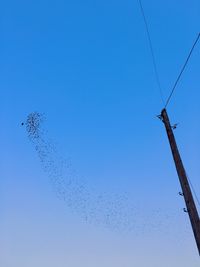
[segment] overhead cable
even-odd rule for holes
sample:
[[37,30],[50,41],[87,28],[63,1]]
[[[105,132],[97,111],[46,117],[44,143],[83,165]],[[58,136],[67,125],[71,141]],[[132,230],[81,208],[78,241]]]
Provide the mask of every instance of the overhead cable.
[[185,69],[192,54],[194,50],[194,49],[198,42],[200,38],[200,33],[199,33],[189,53],[183,66],[176,80],[169,96],[166,102],[165,107],[166,108],[169,103],[174,92],[181,77]]
[[153,66],[156,80],[160,95],[161,99],[163,103],[164,106],[164,99],[162,90],[161,86],[160,79],[159,75],[156,61],[155,56],[154,50],[153,48],[152,41],[147,20],[146,17],[142,3],[142,1],[140,0],[138,0],[139,2],[141,12],[144,22],[145,26],[148,39],[150,50],[151,53]]

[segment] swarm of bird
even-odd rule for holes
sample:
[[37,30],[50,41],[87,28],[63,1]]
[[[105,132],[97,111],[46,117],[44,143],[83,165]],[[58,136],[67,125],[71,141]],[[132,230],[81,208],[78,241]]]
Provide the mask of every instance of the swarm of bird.
[[[47,133],[43,128],[44,114],[37,112],[32,112],[27,117],[26,122],[21,124],[26,126],[26,129],[29,139],[33,145],[38,156],[42,167],[52,182],[54,191],[55,191],[57,196],[65,202],[72,212],[78,213],[83,219],[90,223],[101,224],[113,230],[119,229],[123,231],[131,231],[140,227],[140,231],[145,229],[147,225],[149,232],[150,221],[148,217],[148,226],[145,222],[147,218],[145,219],[141,209],[130,203],[125,194],[109,194],[105,192],[99,193],[98,188],[91,188],[84,179],[80,177],[75,169],[74,169],[70,159],[64,159],[57,149],[54,143],[48,138]],[[158,211],[151,211],[150,217],[157,216]],[[154,226],[151,224],[152,227],[158,227],[158,221]]]
[[[34,139],[36,139],[40,137],[41,125],[41,124],[44,119],[44,118],[43,114],[37,112],[33,112],[29,114],[26,121],[26,128],[29,138]],[[23,123],[22,124],[23,126]]]

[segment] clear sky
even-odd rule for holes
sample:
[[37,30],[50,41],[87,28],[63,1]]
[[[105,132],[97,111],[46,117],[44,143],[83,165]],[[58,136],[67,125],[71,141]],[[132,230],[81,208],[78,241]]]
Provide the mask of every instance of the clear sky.
[[[162,104],[155,79],[150,51],[138,1],[88,0],[49,0],[19,1],[9,0],[1,2],[0,82],[1,116],[1,151],[0,208],[1,212],[0,227],[0,266],[7,267],[148,267],[199,266],[199,259],[187,214],[183,212],[184,204],[183,200],[178,194],[180,188],[163,125],[156,117],[160,112]],[[200,29],[200,2],[196,0],[189,1],[181,0],[174,1],[142,0],[149,25],[163,91],[166,98]],[[194,53],[170,104],[168,110],[172,122],[180,124],[175,132],[187,172],[199,197],[200,193],[199,175],[200,171],[200,126],[199,122],[200,110],[199,102],[200,98],[200,43]],[[43,133],[37,141],[31,142],[28,137],[25,126],[20,126],[31,112],[44,113]],[[54,165],[47,165],[51,161]]]

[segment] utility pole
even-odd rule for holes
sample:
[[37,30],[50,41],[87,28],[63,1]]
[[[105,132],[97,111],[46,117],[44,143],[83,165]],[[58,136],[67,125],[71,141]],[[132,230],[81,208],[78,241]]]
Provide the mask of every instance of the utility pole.
[[187,209],[184,209],[184,211],[188,212],[189,217],[194,235],[199,253],[200,256],[200,219],[198,213],[192,194],[190,187],[181,157],[179,152],[173,132],[167,112],[165,108],[162,111],[160,116],[158,116],[163,122],[165,126],[170,145],[177,172],[181,186],[182,190],[182,194],[184,198],[186,206]]

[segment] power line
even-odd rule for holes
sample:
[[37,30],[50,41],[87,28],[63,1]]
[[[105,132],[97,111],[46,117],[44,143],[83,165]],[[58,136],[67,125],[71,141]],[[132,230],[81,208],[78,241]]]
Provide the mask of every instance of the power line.
[[146,17],[142,3],[142,2],[143,1],[139,0],[139,3],[141,12],[144,22],[145,26],[148,39],[150,50],[152,58],[153,66],[155,74],[155,76],[156,80],[160,95],[161,99],[163,103],[164,106],[164,99],[162,90],[159,76],[157,65],[155,57],[154,49],[153,48],[152,41],[147,20]]
[[199,33],[189,53],[188,57],[187,57],[185,62],[180,72],[180,73],[177,78],[175,82],[171,92],[166,102],[165,107],[166,108],[169,103],[174,92],[181,77],[184,71],[191,56],[195,47],[197,44],[200,38],[200,33]]
[[189,182],[194,195],[197,203],[200,208],[200,201],[198,197],[194,187],[189,177],[188,176],[188,180]]

